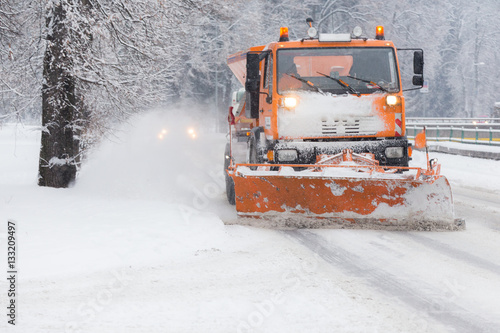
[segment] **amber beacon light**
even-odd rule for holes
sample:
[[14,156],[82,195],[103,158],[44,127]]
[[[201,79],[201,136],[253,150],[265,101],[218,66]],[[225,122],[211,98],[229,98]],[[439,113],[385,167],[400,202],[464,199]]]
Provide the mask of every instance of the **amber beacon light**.
[[384,32],[384,27],[382,26],[377,26],[376,29],[376,39],[379,40],[383,40],[385,39]]
[[280,37],[279,41],[282,42],[289,41],[289,38],[288,27],[281,27],[280,30]]

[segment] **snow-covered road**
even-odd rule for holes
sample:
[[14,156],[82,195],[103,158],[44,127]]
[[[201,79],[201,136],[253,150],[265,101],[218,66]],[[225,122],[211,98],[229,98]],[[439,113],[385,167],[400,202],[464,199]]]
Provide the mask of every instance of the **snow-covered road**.
[[[222,224],[225,219],[233,217],[234,208],[226,203],[221,174],[225,136],[200,133],[199,141],[189,141],[179,133],[170,141],[156,137],[166,125],[181,128],[186,125],[160,114],[153,113],[137,119],[112,142],[107,142],[91,155],[73,188],[56,190],[36,187],[39,130],[5,125],[0,131],[0,266],[6,275],[6,225],[8,218],[17,221],[19,228],[19,255],[18,314],[16,327],[6,324],[7,280],[0,280],[1,332],[20,332],[500,332],[500,173],[500,162],[437,154],[454,191],[456,216],[466,219],[467,230],[457,232],[402,232],[330,229],[310,230],[272,230]],[[420,165],[425,157],[417,152],[413,163]]]

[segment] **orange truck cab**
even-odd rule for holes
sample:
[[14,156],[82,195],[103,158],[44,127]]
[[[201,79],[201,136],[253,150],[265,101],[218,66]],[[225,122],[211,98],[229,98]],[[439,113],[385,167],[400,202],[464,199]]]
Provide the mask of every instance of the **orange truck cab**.
[[[358,26],[349,34],[318,34],[312,26],[308,31],[309,37],[296,41],[288,41],[287,28],[282,28],[280,40],[267,45],[257,46],[229,56],[228,65],[245,88],[245,95],[241,102],[237,123],[252,124],[244,129],[247,142],[247,163],[295,164],[315,164],[320,155],[335,155],[349,148],[355,153],[372,153],[382,166],[408,166],[411,152],[405,129],[405,105],[398,59],[398,50],[391,41],[385,40],[382,27],[377,27],[375,40],[365,37]],[[413,51],[413,90],[423,86],[423,51],[419,49],[404,49]],[[235,110],[231,109],[229,118],[235,121]]]

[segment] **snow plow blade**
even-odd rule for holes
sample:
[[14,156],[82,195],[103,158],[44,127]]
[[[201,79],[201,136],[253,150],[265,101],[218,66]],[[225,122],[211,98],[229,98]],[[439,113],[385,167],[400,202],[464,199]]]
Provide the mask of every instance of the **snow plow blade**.
[[337,166],[323,166],[319,169],[309,168],[302,171],[294,171],[292,167],[280,166],[278,171],[272,171],[268,168],[261,167],[253,172],[247,165],[238,165],[228,174],[234,179],[236,205],[238,223],[273,227],[312,228],[335,227],[407,229],[424,230],[452,230],[461,229],[463,221],[454,219],[452,195],[448,179],[437,174],[425,175],[425,170],[414,168],[407,168],[410,174],[392,173],[356,167],[344,168]]

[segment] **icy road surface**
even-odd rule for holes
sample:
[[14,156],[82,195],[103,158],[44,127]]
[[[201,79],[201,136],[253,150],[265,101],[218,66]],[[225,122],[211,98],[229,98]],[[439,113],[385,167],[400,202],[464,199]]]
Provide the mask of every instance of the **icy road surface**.
[[[467,220],[467,230],[459,232],[398,232],[363,230],[291,230],[283,231],[224,225],[222,220],[234,217],[234,207],[226,204],[221,173],[225,136],[199,132],[195,141],[187,133],[190,124],[153,112],[137,119],[90,155],[74,187],[60,190],[36,187],[40,131],[30,127],[3,125],[0,130],[0,274],[6,275],[6,225],[9,218],[18,224],[19,268],[16,327],[7,323],[7,280],[0,279],[0,332],[488,332],[500,332],[500,162],[436,154],[443,166],[442,171],[450,180],[454,191],[456,215]],[[424,166],[424,156],[417,152],[413,165]]]

